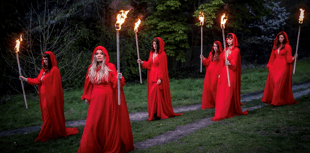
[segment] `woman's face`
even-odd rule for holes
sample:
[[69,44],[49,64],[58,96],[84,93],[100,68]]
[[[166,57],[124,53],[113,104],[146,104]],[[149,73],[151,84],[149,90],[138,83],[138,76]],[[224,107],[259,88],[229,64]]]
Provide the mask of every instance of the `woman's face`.
[[104,60],[105,56],[102,50],[97,50],[95,54],[97,61],[98,62],[102,62]]
[[216,53],[218,50],[218,46],[215,42],[213,45],[213,49]]
[[48,57],[43,57],[43,61],[46,66],[48,66]]
[[227,38],[227,42],[228,46],[232,46],[233,44],[233,38],[231,37],[229,38]]
[[279,35],[279,42],[282,44],[284,40],[284,36],[283,35]]
[[154,40],[152,44],[153,46],[153,47],[157,53],[157,49],[158,47],[155,41]]

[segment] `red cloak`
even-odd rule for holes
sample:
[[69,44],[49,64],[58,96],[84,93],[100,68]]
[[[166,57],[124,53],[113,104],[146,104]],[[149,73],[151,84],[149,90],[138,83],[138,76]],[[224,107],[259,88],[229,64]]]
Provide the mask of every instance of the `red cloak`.
[[213,44],[215,43],[218,44],[219,52],[219,57],[218,61],[214,59],[213,60],[211,59],[212,55],[212,52],[216,52],[213,50],[213,46],[211,51],[209,54],[208,58],[203,59],[203,63],[205,67],[206,65],[206,72],[204,82],[202,97],[202,109],[206,109],[215,107],[216,95],[217,90],[217,86],[218,76],[220,75],[223,65],[224,67],[223,59],[221,58],[222,54],[222,45],[220,41],[215,41]]
[[[102,50],[106,57],[105,63],[111,71],[109,71],[108,82],[102,78],[100,83],[92,83],[88,76],[90,65],[87,71],[84,87],[84,92],[81,98],[83,100],[87,99],[90,102],[88,112],[87,118],[80,144],[78,152],[82,153],[83,152],[128,152],[134,149],[133,144],[133,140],[129,116],[125,99],[122,89],[121,96],[122,101],[121,106],[118,106],[117,97],[117,71],[114,64],[109,63],[109,56],[107,51],[103,46],[99,46],[94,49],[92,57],[92,62],[94,57],[97,50]],[[125,83],[124,77],[121,81],[123,86]],[[98,67],[97,71],[101,70]]]
[[[224,64],[219,79],[218,77],[217,92],[215,110],[215,115],[212,119],[213,121],[217,121],[235,116],[240,115],[247,115],[248,113],[248,109],[244,112],[242,112],[240,105],[241,105],[240,101],[240,97],[241,75],[241,60],[240,51],[238,47],[238,41],[236,35],[232,33],[227,34],[231,34],[233,38],[233,47],[231,48],[231,52],[228,56],[227,59],[230,63],[232,65],[228,66],[229,70],[230,84],[230,88],[228,85],[227,73],[225,61],[225,53],[223,53],[221,57]],[[229,49],[227,45],[227,39],[226,41],[226,47],[227,51]]]
[[[146,69],[147,69],[147,88],[148,106],[148,110],[149,116],[148,120],[151,121],[156,117],[163,119],[167,119],[167,118],[181,115],[184,113],[180,113],[178,114],[174,113],[172,106],[169,79],[167,60],[167,56],[164,50],[164,46],[165,44],[163,40],[159,37],[155,37],[158,39],[159,43],[159,47],[158,56],[153,60],[153,51],[150,52],[148,61],[143,61],[142,67]],[[157,81],[161,78],[161,83],[157,85]]]
[[[292,49],[290,45],[289,44],[289,40],[287,34],[283,31],[278,33],[274,41],[274,45],[271,53],[269,61],[267,65],[267,70],[268,68],[269,72],[266,82],[264,93],[261,101],[275,106],[282,105],[289,105],[297,103],[294,98],[293,96],[292,89],[292,63],[294,62],[292,54]],[[275,47],[277,44],[279,37],[280,33],[283,33],[286,40],[287,40],[285,45],[284,48],[279,51],[279,54],[277,47],[275,50]]]
[[[64,100],[62,86],[61,77],[60,72],[57,66],[56,56],[51,51],[47,51],[43,54],[49,54],[52,65],[51,71],[44,72],[43,67],[41,70],[37,78],[27,78],[27,83],[34,85],[38,85],[39,91],[39,95],[40,107],[43,124],[39,135],[35,141],[40,141],[45,142],[62,136],[66,137],[70,135],[77,134],[78,130],[76,127],[72,128],[65,128],[64,107]],[[42,81],[41,82],[41,78],[44,73]],[[42,67],[44,64],[42,59],[42,61]]]

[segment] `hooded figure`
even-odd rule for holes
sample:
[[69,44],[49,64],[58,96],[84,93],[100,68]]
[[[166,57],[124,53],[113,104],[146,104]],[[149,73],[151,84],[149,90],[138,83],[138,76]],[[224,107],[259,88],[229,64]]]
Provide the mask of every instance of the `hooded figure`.
[[[87,100],[89,105],[86,123],[85,125],[83,134],[80,142],[80,146],[78,152],[81,153],[88,152],[86,153],[109,152],[128,152],[134,149],[133,142],[132,132],[126,103],[123,91],[123,89],[121,93],[121,99],[122,101],[121,106],[118,106],[117,97],[117,71],[114,64],[110,63],[109,56],[107,51],[103,46],[99,46],[94,49],[92,57],[91,64],[88,68],[85,80],[84,88],[84,92],[81,98],[83,100]],[[96,53],[100,49],[104,55],[104,59],[101,63],[97,63]],[[126,83],[123,77],[121,81],[121,87]]]
[[[156,42],[156,44],[157,48],[151,47],[153,48],[150,52],[148,61],[143,61],[142,63],[142,67],[146,69],[147,69],[147,86],[148,108],[148,112],[149,116],[148,120],[151,121],[154,119],[168,119],[166,118],[182,115],[183,113],[178,114],[174,113],[172,106],[170,90],[168,70],[167,60],[167,56],[164,50],[164,46],[165,44],[163,40],[159,37],[155,37],[152,43]],[[156,55],[156,50],[158,51]]]
[[[294,98],[293,96],[292,89],[292,64],[294,61],[294,59],[292,55],[292,49],[290,45],[289,44],[289,40],[287,34],[283,31],[279,33],[278,33],[274,41],[274,45],[271,53],[269,61],[267,65],[267,70],[268,68],[269,72],[266,83],[264,93],[261,101],[275,106],[282,105],[289,105],[297,103]],[[284,36],[284,38],[283,43],[280,43],[279,40],[280,35]]]
[[56,56],[50,51],[45,51],[43,57],[48,59],[48,66],[45,65],[42,58],[42,65],[43,67],[40,72],[37,78],[27,78],[27,83],[33,85],[38,85],[39,91],[39,95],[40,107],[43,124],[39,135],[35,141],[39,141],[44,142],[60,137],[66,137],[70,135],[77,134],[79,129],[75,128],[65,128],[64,107],[64,99],[63,94],[61,77],[60,72],[57,66]]
[[204,82],[202,97],[202,109],[214,108],[216,99],[217,85],[218,77],[220,74],[224,65],[223,59],[221,58],[222,54],[222,45],[220,41],[215,41],[212,46],[216,45],[218,50],[217,53],[214,49],[214,47],[212,47],[211,51],[209,54],[208,58],[203,58],[203,63],[205,67],[206,65],[206,72]]
[[[226,48],[228,53],[227,57],[227,61],[230,63],[228,67],[229,71],[230,83],[230,88],[228,85],[227,73],[225,61],[225,53],[221,54],[222,61],[224,65],[218,79],[217,90],[216,102],[215,109],[215,115],[212,119],[213,121],[217,121],[239,115],[247,115],[248,113],[248,109],[244,112],[242,112],[240,105],[241,105],[240,100],[241,73],[241,60],[240,51],[238,47],[238,41],[236,35],[232,33],[229,33],[226,38]],[[231,48],[228,45],[227,40],[233,38],[233,42]]]

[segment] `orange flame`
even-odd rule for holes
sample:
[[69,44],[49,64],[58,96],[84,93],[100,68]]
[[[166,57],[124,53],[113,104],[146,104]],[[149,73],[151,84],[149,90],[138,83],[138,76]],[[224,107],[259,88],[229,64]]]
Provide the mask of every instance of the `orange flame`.
[[121,10],[119,14],[117,14],[117,20],[115,26],[116,26],[116,30],[120,30],[121,29],[121,25],[125,22],[125,20],[127,17],[127,15],[130,10],[126,10],[128,11]]
[[23,35],[20,35],[20,39],[18,39],[16,40],[16,44],[15,49],[17,54],[19,52],[20,46],[21,41],[23,41],[22,36]]
[[140,18],[135,24],[134,30],[136,34],[138,32],[138,28],[141,22]]
[[301,7],[300,10],[299,23],[302,24],[303,22],[304,17],[304,13],[305,9],[304,11]]
[[204,13],[203,12],[199,12],[199,17],[201,27],[203,24],[204,26]]
[[[225,28],[225,24],[228,19],[224,17],[227,15],[223,14],[221,18],[221,27],[224,28]],[[224,20],[224,18],[225,18],[225,19]]]

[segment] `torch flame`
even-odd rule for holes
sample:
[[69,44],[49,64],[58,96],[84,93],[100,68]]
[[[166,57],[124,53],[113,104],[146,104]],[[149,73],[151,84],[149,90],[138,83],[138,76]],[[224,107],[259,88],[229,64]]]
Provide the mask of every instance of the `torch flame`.
[[302,24],[303,22],[304,17],[304,13],[305,9],[304,11],[301,7],[300,10],[299,23]]
[[136,34],[138,32],[138,28],[141,22],[140,18],[135,24],[134,32],[135,30]]
[[203,25],[204,23],[204,13],[203,12],[199,12],[199,15],[200,25]]
[[126,10],[121,10],[119,14],[117,14],[117,20],[115,25],[117,30],[120,30],[121,29],[121,25],[125,22],[125,20],[127,17],[127,15],[130,10],[124,11]]
[[17,54],[19,52],[20,46],[21,41],[24,41],[22,39],[22,35],[20,35],[20,39],[18,39],[16,40],[16,44],[15,49]]
[[[225,28],[225,24],[227,20],[227,18],[225,18],[225,14],[222,15],[222,17],[221,17],[221,26],[222,28]],[[224,18],[225,18],[225,19]]]

